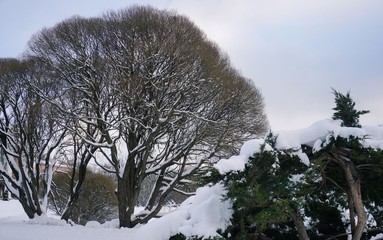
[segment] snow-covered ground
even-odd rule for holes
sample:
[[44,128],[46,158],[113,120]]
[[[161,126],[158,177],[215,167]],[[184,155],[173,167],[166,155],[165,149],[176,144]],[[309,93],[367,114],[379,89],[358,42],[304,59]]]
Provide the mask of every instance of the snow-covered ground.
[[[210,187],[203,187],[198,189],[196,195],[187,199],[179,208],[158,219],[154,219],[147,224],[131,229],[119,229],[117,220],[101,225],[95,222],[90,222],[85,226],[76,225],[72,226],[54,216],[41,216],[29,221],[17,200],[5,201],[0,201],[0,240],[43,240],[47,239],[64,240],[70,239],[75,240],[103,240],[107,239],[120,240],[167,240],[171,236],[181,232],[187,236],[215,236],[218,229],[225,229],[229,224],[232,213],[231,201],[223,201],[222,196],[226,191],[222,185],[218,184]],[[305,129],[275,133],[278,137],[276,144],[278,149],[299,148],[301,144],[307,144],[318,150],[327,144],[328,139],[332,136],[351,137],[349,136],[359,137],[364,146],[383,150],[383,126],[369,126],[358,129],[341,127],[339,121],[327,120],[322,120]],[[219,161],[215,166],[222,174],[232,171],[240,171],[244,168],[249,156],[260,150],[260,146],[265,143],[263,139],[253,139],[244,144],[239,155]],[[298,151],[301,161],[306,163],[306,158],[304,153]],[[379,235],[370,239],[383,239],[383,233]],[[272,146],[266,146],[268,151]]]
[[217,235],[216,230],[221,229],[225,229],[228,225],[232,214],[231,203],[222,199],[222,195],[225,191],[222,185],[218,184],[210,187],[203,187],[198,189],[196,195],[187,199],[179,208],[158,219],[154,219],[147,224],[131,229],[123,228],[119,229],[117,220],[112,221],[101,225],[96,222],[89,222],[86,226],[76,225],[72,226],[52,215],[40,216],[31,220],[25,215],[21,206],[17,200],[3,201],[0,200],[0,240],[49,240],[53,239],[58,240],[103,240],[107,239],[120,240],[167,240],[171,236],[180,232],[187,236],[197,235],[200,236],[213,236]]
[[[0,240],[85,240],[104,240],[108,239],[119,240],[166,240],[177,231],[192,235],[197,234],[204,234],[210,232],[213,236],[217,227],[217,223],[225,226],[229,217],[231,216],[231,212],[229,208],[230,204],[227,202],[222,205],[219,196],[210,191],[218,193],[222,191],[222,186],[219,185],[212,188],[204,188],[197,198],[192,201],[190,199],[179,209],[171,213],[160,219],[153,220],[146,225],[137,227],[133,229],[119,229],[117,220],[106,223],[102,225],[94,222],[89,222],[86,226],[76,225],[72,226],[54,216],[41,216],[31,220],[27,218],[23,211],[21,206],[17,200],[3,201],[0,200]],[[383,234],[380,234],[370,240],[383,239]],[[196,206],[192,207],[193,203]]]

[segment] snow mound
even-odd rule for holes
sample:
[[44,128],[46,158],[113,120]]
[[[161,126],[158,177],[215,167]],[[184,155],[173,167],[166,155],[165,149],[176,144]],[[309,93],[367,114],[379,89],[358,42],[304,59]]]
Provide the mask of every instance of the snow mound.
[[326,119],[316,122],[309,127],[295,130],[285,131],[281,131],[274,133],[277,137],[276,146],[277,149],[299,149],[303,143],[304,144],[309,146],[313,146],[315,142],[319,139],[323,139],[324,140],[327,135],[335,131],[340,128],[341,122],[337,120]]
[[66,221],[65,220],[57,219],[50,217],[44,214],[40,216],[38,216],[36,215],[33,219],[29,219],[29,220],[25,222],[32,225],[39,225],[56,226],[66,226],[68,225]]
[[86,223],[85,227],[90,228],[98,228],[102,225],[98,222],[96,221],[90,221]]
[[[0,201],[0,239],[19,240],[27,239],[31,240],[52,239],[60,240],[73,239],[85,239],[100,240],[111,239],[120,240],[124,239],[137,240],[147,239],[154,240],[168,240],[171,236],[181,233],[188,237],[193,236],[204,237],[210,237],[219,236],[217,230],[221,229],[224,230],[230,223],[230,219],[232,215],[232,201],[223,199],[226,191],[222,184],[215,185],[202,187],[197,189],[196,195],[189,198],[178,208],[157,219],[153,219],[144,225],[137,226],[131,229],[123,228],[118,228],[118,220],[114,220],[103,224],[93,221],[87,223],[86,226],[68,224],[64,221],[46,215],[38,216],[31,220],[27,219],[18,201],[14,200],[7,202]],[[6,209],[12,209],[8,213]],[[20,214],[23,218],[19,218]]]
[[217,185],[201,187],[197,189],[196,195],[189,198],[176,210],[167,214],[161,218],[152,220],[147,224],[140,227],[135,234],[133,239],[140,239],[163,240],[168,239],[172,236],[181,233],[187,237],[195,236],[202,237],[209,237],[220,236],[216,231],[220,229],[224,230],[230,223],[230,219],[232,215],[232,202],[229,200],[223,200],[223,196],[227,192],[222,184],[215,184]]
[[365,147],[371,147],[377,149],[383,149],[383,126],[363,126],[362,128],[350,127],[342,127],[339,120],[326,119],[317,122],[306,128],[296,130],[276,132],[275,135],[278,136],[276,144],[276,149],[299,149],[303,145],[307,145],[314,148],[316,151],[320,150],[322,144],[326,145],[330,137],[337,137],[348,138],[352,137],[359,138],[361,143]]
[[233,171],[242,171],[245,167],[245,166],[248,161],[248,157],[245,155],[240,155],[238,156],[233,156],[228,159],[222,159],[216,163],[213,167],[219,171],[219,173],[223,175],[224,174]]
[[197,189],[196,195],[190,198],[183,203],[180,208],[188,210],[188,214],[187,219],[183,221],[182,225],[179,229],[180,232],[186,236],[211,237],[218,236],[217,232],[218,228],[224,230],[230,223],[230,219],[233,213],[232,206],[232,202],[228,200],[223,201],[223,195],[226,194],[226,190],[222,184],[217,184],[210,187],[205,187]]
[[242,171],[245,167],[248,161],[249,157],[256,153],[261,151],[262,146],[264,146],[266,150],[271,151],[272,147],[269,145],[265,143],[264,139],[253,139],[244,143],[242,147],[241,148],[240,155],[236,156],[233,156],[228,159],[222,159],[216,163],[213,167],[217,169],[221,175],[232,171]]

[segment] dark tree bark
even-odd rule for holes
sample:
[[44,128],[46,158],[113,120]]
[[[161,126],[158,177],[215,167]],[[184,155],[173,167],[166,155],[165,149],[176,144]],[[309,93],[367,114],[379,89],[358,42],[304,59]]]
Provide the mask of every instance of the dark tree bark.
[[290,215],[292,219],[297,230],[298,234],[300,240],[308,240],[310,239],[307,233],[306,229],[304,225],[304,223],[301,217],[295,208],[291,208],[290,213]]
[[[366,226],[367,216],[365,211],[361,193],[360,179],[356,170],[353,162],[348,155],[348,151],[339,150],[331,152],[332,159],[342,168],[348,189],[346,191],[349,201],[350,218],[352,229],[352,240],[360,240]],[[355,217],[357,217],[357,223],[352,223],[355,221]]]

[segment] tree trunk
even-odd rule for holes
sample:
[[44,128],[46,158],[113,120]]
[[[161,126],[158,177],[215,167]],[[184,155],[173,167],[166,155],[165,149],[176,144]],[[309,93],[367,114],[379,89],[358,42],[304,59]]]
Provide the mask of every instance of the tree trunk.
[[21,204],[24,210],[24,211],[27,215],[29,219],[33,219],[35,217],[36,211],[35,211],[24,202],[22,201],[20,201]]
[[77,202],[80,195],[81,188],[85,180],[87,169],[87,163],[85,164],[81,164],[79,168],[79,171],[77,183],[73,191],[73,184],[75,181],[75,172],[72,173],[72,177],[70,187],[71,185],[71,195],[69,201],[63,214],[60,218],[68,222],[74,210],[75,203]]
[[[120,227],[123,227],[132,228],[138,223],[137,221],[133,221],[132,216],[133,216],[136,203],[136,193],[134,187],[134,185],[131,178],[130,180],[124,177],[122,178],[118,178],[117,196],[118,204],[118,208]],[[133,177],[134,179],[134,176],[129,176],[130,178]]]
[[118,205],[119,225],[121,227],[131,227],[131,217],[127,215],[128,202],[126,196],[127,196],[127,192],[126,181],[122,178],[118,178],[118,185],[116,194],[117,194]]
[[[24,192],[20,191],[19,192],[20,195],[18,199],[22,206],[29,219],[33,219],[35,217],[35,213],[36,214],[40,216],[42,213],[42,212],[35,208],[33,205],[31,207],[31,202],[27,200],[29,199],[28,198]],[[29,204],[27,203],[29,202]]]
[[[350,197],[354,205],[349,207],[351,212],[354,210],[350,208],[354,208],[357,216],[357,223],[353,232],[352,233],[352,240],[359,240],[363,233],[366,223],[367,218],[362,199],[361,195],[360,182],[356,172],[355,167],[352,161],[342,161],[341,164],[345,173],[346,180],[349,188],[348,194],[350,194],[349,199]],[[351,221],[355,221],[352,218]]]
[[350,218],[351,232],[354,233],[356,228],[356,220],[355,205],[353,200],[352,195],[350,190],[347,191],[347,192],[349,208],[349,212],[350,212],[349,216]]
[[308,240],[309,238],[308,233],[307,235],[306,229],[304,225],[304,223],[302,219],[298,213],[297,212],[295,208],[291,208],[290,213],[290,215],[293,221],[298,232],[299,239],[302,240]]

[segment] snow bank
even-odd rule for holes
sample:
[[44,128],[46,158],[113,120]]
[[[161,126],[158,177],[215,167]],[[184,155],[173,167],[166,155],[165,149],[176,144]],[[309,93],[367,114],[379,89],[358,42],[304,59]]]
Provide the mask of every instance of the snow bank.
[[232,214],[232,203],[228,200],[223,200],[223,196],[226,192],[222,184],[217,184],[210,187],[207,186],[197,189],[196,195],[189,198],[176,210],[158,219],[154,219],[147,224],[140,227],[135,234],[133,239],[138,239],[165,240],[178,233],[182,233],[186,236],[211,237],[218,236],[217,229],[225,229],[229,225]]
[[225,230],[228,226],[233,212],[232,207],[232,202],[229,200],[223,200],[224,195],[226,194],[226,190],[222,184],[217,184],[210,187],[205,187],[197,189],[196,195],[188,199],[181,205],[180,209],[187,209],[188,213],[188,218],[183,223],[179,230],[182,233],[186,236],[193,236],[195,235],[201,237],[203,236],[208,237],[218,236],[217,231],[219,229]]
[[34,225],[42,225],[59,226],[66,226],[68,225],[66,221],[64,220],[53,218],[48,216],[44,214],[40,216],[35,216],[35,218],[34,219],[30,219],[27,221],[25,221],[29,224]]
[[212,237],[218,236],[217,230],[220,229],[224,230],[229,225],[232,214],[232,204],[230,200],[224,200],[223,196],[226,192],[222,184],[218,184],[211,186],[207,186],[197,189],[196,195],[189,198],[177,209],[160,218],[151,220],[149,223],[132,229],[120,229],[116,228],[116,221],[108,222],[102,225],[96,222],[90,222],[85,226],[76,225],[72,226],[68,224],[64,221],[47,216],[40,216],[29,221],[26,216],[21,207],[19,202],[15,200],[7,201],[9,202],[0,201],[0,239],[15,240],[21,240],[26,239],[33,240],[52,239],[59,240],[76,239],[80,240],[84,239],[101,240],[109,239],[120,240],[124,239],[137,240],[147,239],[154,240],[167,240],[174,234],[181,233],[187,236]]

